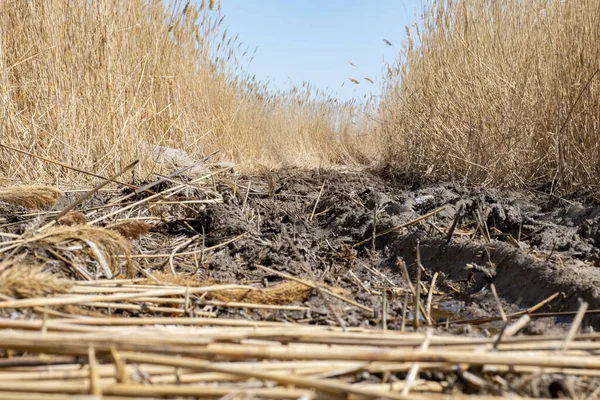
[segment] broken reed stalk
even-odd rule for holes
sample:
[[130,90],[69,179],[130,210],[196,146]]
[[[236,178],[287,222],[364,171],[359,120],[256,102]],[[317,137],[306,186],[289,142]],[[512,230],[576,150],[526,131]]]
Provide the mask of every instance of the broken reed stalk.
[[546,263],[550,261],[553,255],[556,248],[556,241],[553,245],[551,250],[545,259],[544,262],[546,262]]
[[[401,271],[403,277],[408,286],[413,298],[416,298],[417,292],[410,279],[406,264],[402,258],[398,257],[396,259],[396,264],[399,268]],[[425,308],[420,303],[419,307],[423,315],[426,315]],[[405,318],[403,315],[403,319]]]
[[[199,270],[195,272],[200,274],[200,268],[202,268],[204,264],[204,254],[206,250],[205,242],[206,236],[205,229],[203,225],[202,227],[202,240],[200,253],[199,266]],[[194,257],[195,255],[197,253],[194,253]]]
[[111,295],[91,295],[89,296],[83,295],[64,297],[31,298],[25,299],[4,301],[0,302],[0,309],[7,308],[25,308],[37,306],[64,305],[69,305],[93,302],[113,302],[127,300],[132,300],[141,297],[159,297],[166,296],[185,295],[185,291],[189,290],[191,294],[201,293],[224,290],[239,289],[244,289],[253,290],[253,287],[240,285],[217,285],[213,286],[189,288],[186,288],[150,290],[145,292],[123,293]]
[[458,225],[462,216],[462,212],[465,205],[461,203],[457,211],[453,222],[450,229],[447,234],[447,238],[446,240],[448,244],[452,241],[452,239],[454,232]]
[[387,331],[387,307],[388,309],[387,300],[387,284],[384,284],[384,286],[382,292],[382,327],[383,331]]
[[412,284],[405,261],[402,258],[398,257],[396,259],[396,266],[399,267],[400,271],[412,294],[415,296],[415,290]]
[[184,242],[176,246],[173,250],[169,256],[168,262],[170,266],[171,273],[175,276],[179,276],[178,275],[175,269],[174,262],[174,258],[178,251],[186,248],[195,241],[198,237],[203,236],[202,234],[197,234],[192,237]]
[[497,293],[495,286],[494,282],[490,283],[490,287],[494,297],[500,316],[501,320],[506,323],[508,320],[504,311],[502,305],[501,301]]
[[315,215],[316,210],[318,206],[320,199],[323,193],[326,182],[326,180],[324,180],[321,187],[317,197],[315,201],[315,203],[310,216],[309,221],[312,221]]
[[480,221],[480,226],[484,234],[484,238],[487,243],[491,243],[491,237],[490,235],[488,226],[486,222],[483,218],[482,214],[479,209],[476,209],[475,211],[477,219]]
[[[105,186],[112,182],[115,182],[115,179],[122,175],[136,166],[139,162],[139,160],[135,160],[135,161],[125,167],[115,174],[108,178],[80,197],[53,218],[54,222],[58,220],[76,207],[92,197],[96,193]],[[45,229],[49,227],[53,223],[50,223],[39,229],[40,231]]]
[[496,303],[499,313],[500,317],[503,322],[503,325],[499,333],[498,333],[496,342],[494,344],[494,349],[497,348],[506,332],[505,332],[508,326],[508,319],[503,309],[502,304],[496,290],[494,282],[490,282],[490,287]]
[[[544,367],[555,368],[600,369],[600,357],[592,354],[585,355],[580,352],[566,353],[557,358],[555,350],[524,352],[503,351],[495,352],[474,352],[472,345],[468,350],[448,349],[441,351],[437,348],[424,351],[401,348],[362,346],[339,344],[335,346],[288,346],[284,344],[223,343],[211,342],[209,338],[200,340],[197,335],[169,344],[164,334],[156,333],[157,342],[149,337],[138,341],[129,334],[124,336],[122,331],[107,335],[110,331],[98,335],[59,333],[49,333],[44,335],[39,332],[12,331],[14,332],[0,332],[0,348],[18,351],[39,352],[67,355],[87,355],[89,345],[94,344],[97,354],[107,354],[113,344],[119,350],[123,348],[151,348],[163,354],[186,354],[190,357],[226,357],[230,359],[293,360],[320,360],[325,361],[330,360],[360,362],[440,362],[453,364],[466,363],[474,366],[491,365]],[[295,340],[305,332],[311,332],[306,328],[297,332],[289,332]],[[182,346],[176,343],[197,343],[192,346]],[[122,353],[125,360],[134,361]],[[64,346],[67,340],[70,346]],[[173,357],[167,358],[171,360],[177,360]],[[317,334],[325,331],[317,330]]]
[[178,204],[182,205],[189,204],[222,204],[223,201],[220,199],[208,199],[206,200],[190,200],[168,201],[162,201],[160,200],[155,202],[151,202],[151,205],[171,205]]
[[[139,327],[155,325],[177,325],[183,327],[189,326],[234,327],[282,327],[282,322],[236,320],[219,318],[172,317],[125,318],[117,318],[108,317],[104,318],[98,318],[76,319],[72,318],[48,321],[46,325],[49,330],[61,332],[100,332],[95,328],[91,329],[87,327],[96,327],[100,329],[107,327]],[[22,320],[0,319],[0,327],[7,329],[40,330],[42,325],[40,320],[30,320],[26,321]],[[286,329],[291,327],[297,329],[304,327],[303,325],[291,323],[285,323]]]
[[416,282],[414,312],[413,327],[416,331],[419,327],[420,321],[420,306],[421,278],[421,273],[422,265],[421,267],[420,246],[420,242],[421,241],[417,240],[416,245],[416,255],[417,259],[416,264],[417,269]]
[[405,331],[406,321],[407,312],[408,308],[408,303],[409,297],[408,292],[405,292],[402,310],[402,316],[401,327],[400,331],[403,332]]
[[569,345],[573,338],[576,334],[580,327],[586,312],[588,308],[588,303],[583,301],[582,301],[580,305],[576,315],[566,336],[560,348],[561,351],[566,351]]
[[322,379],[315,379],[286,374],[285,375],[254,370],[250,370],[232,366],[221,367],[208,361],[192,359],[193,358],[178,358],[156,355],[147,355],[143,354],[127,352],[123,354],[124,358],[131,362],[155,364],[225,373],[236,375],[246,378],[252,378],[277,382],[284,385],[292,385],[315,390],[329,394],[346,396],[351,395],[356,395],[368,398],[377,398],[384,397],[392,399],[403,399],[403,397],[391,392],[380,392],[360,389],[360,387],[336,381],[330,381]]
[[248,199],[250,191],[251,185],[251,181],[249,180],[245,196],[243,202],[241,211],[242,215],[244,215],[247,204]]
[[506,326],[506,327],[500,335],[502,338],[506,337],[510,337],[515,335],[522,329],[531,321],[531,317],[527,314],[526,314],[522,316],[521,316],[517,321],[512,324]]
[[[445,209],[445,206],[437,209],[421,216],[415,219],[404,224],[399,225],[386,230],[379,233],[375,235],[376,238],[384,236],[388,234],[415,224],[437,214]],[[358,247],[372,240],[372,238],[369,238],[356,243],[351,247],[355,248]]]
[[371,295],[373,293],[369,289],[356,275],[352,270],[349,270],[348,273],[358,284],[365,292]]
[[[92,399],[120,400],[133,399],[153,400],[178,398],[231,398],[232,393],[243,392],[244,395],[254,398],[294,400],[315,395],[313,391],[305,389],[274,387],[270,388],[249,386],[242,389],[238,389],[226,386],[222,387],[207,385],[201,385],[187,386],[176,383],[171,385],[165,384],[150,385],[143,383],[116,383],[103,382],[101,387],[103,393],[102,397],[90,396],[89,391],[89,385],[84,382],[76,381],[74,382],[52,382],[36,385],[28,390],[24,389],[21,382],[0,383],[0,397],[4,400],[53,400]],[[331,396],[324,398],[330,400]]]
[[88,349],[88,357],[89,373],[90,391],[89,393],[93,395],[98,397],[102,396],[101,387],[99,381],[100,380],[97,369],[96,359],[96,355],[95,350],[93,345],[90,345]]
[[129,383],[129,378],[126,367],[125,363],[122,358],[119,354],[114,344],[110,349],[111,356],[114,364],[115,376],[117,383],[125,384]]
[[377,224],[377,206],[375,205],[373,209],[373,220],[372,239],[371,237],[372,242],[371,244],[372,248],[372,252],[375,253],[376,249],[376,242],[377,234],[376,236],[377,230],[376,228]]
[[426,306],[425,308],[428,321],[432,321],[431,314],[431,310],[433,295],[433,293],[435,289],[436,281],[438,276],[438,272],[435,272],[432,278],[430,286],[427,297]]

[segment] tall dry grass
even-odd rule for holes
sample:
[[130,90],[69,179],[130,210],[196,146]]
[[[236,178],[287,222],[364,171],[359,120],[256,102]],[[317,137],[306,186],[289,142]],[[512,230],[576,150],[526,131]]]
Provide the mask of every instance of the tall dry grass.
[[[148,143],[184,149],[197,158],[219,149],[222,158],[241,163],[259,163],[271,166],[283,165],[356,164],[368,161],[365,152],[357,137],[357,122],[363,121],[358,108],[350,103],[341,104],[306,87],[276,94],[263,84],[244,74],[240,60],[245,50],[243,44],[224,29],[217,2],[180,3],[155,0],[111,0],[89,1],[50,0],[11,0],[0,2],[0,142],[106,176],[115,172],[137,158],[141,159],[139,174],[145,175],[153,168],[143,144]],[[25,180],[78,181],[83,175],[5,149],[0,149],[0,176]]]
[[597,72],[600,65],[600,0],[565,1],[561,0],[431,0],[420,24],[408,30],[409,38],[397,63],[388,67],[388,82],[381,104],[382,132],[389,147],[385,158],[393,165],[421,177],[446,178],[450,176],[461,177],[472,183],[515,184],[551,183],[553,189],[572,189],[583,184],[597,184],[600,176],[600,76]]

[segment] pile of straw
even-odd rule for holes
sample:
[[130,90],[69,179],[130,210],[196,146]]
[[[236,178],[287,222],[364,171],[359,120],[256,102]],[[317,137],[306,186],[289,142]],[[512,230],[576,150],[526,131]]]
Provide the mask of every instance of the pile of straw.
[[330,327],[206,318],[163,318],[131,319],[88,318],[84,319],[48,319],[44,321],[17,321],[0,318],[0,350],[29,353],[27,357],[3,361],[0,365],[0,397],[4,399],[46,399],[51,394],[67,399],[77,395],[91,395],[108,399],[146,398],[152,399],[188,397],[209,398],[343,399],[481,399],[547,397],[569,394],[594,398],[598,391],[597,381],[600,359],[596,351],[599,335],[580,335],[570,338],[551,336],[519,338],[481,338],[438,336],[431,333],[409,333],[356,329],[345,331]]

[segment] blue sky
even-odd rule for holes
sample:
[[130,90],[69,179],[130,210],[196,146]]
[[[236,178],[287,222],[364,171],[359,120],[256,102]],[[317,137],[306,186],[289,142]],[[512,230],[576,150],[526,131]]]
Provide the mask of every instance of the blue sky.
[[[228,27],[228,35],[234,36],[239,33],[239,40],[252,51],[258,46],[257,53],[251,63],[248,56],[244,62],[246,70],[262,81],[269,81],[274,89],[287,89],[293,84],[300,85],[305,80],[343,100],[357,99],[361,101],[365,95],[379,93],[381,79],[384,69],[384,60],[395,61],[405,36],[405,25],[415,23],[421,9],[421,0],[234,0],[222,0],[222,11],[225,16],[224,25]],[[359,86],[350,82],[348,78],[359,80]],[[374,79],[375,85],[366,81],[364,77]],[[393,43],[392,47],[385,44],[384,38]]]

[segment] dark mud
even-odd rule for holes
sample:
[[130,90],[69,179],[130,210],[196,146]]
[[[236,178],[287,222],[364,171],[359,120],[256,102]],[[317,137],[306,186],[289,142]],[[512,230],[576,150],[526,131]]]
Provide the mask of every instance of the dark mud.
[[[590,310],[600,308],[600,271],[597,267],[600,242],[600,206],[562,199],[534,190],[509,191],[463,186],[456,183],[433,184],[416,188],[365,172],[322,170],[281,170],[254,176],[239,176],[217,181],[215,188],[224,198],[224,204],[209,205],[186,216],[154,227],[154,232],[192,236],[205,230],[207,248],[242,234],[246,236],[208,256],[198,278],[230,282],[277,282],[281,277],[266,273],[257,266],[264,266],[305,279],[315,279],[325,284],[346,289],[349,297],[372,309],[371,313],[333,299],[334,308],[348,326],[382,326],[382,293],[386,291],[388,304],[386,319],[389,329],[399,329],[401,322],[404,296],[407,286],[397,266],[398,257],[403,259],[413,280],[416,275],[416,246],[419,241],[426,288],[434,272],[439,273],[432,317],[453,320],[497,316],[498,311],[488,283],[494,283],[507,311],[513,312],[529,308],[558,292],[559,296],[537,312],[555,312],[576,311],[581,300],[588,302]],[[255,318],[338,324],[337,320],[317,292],[306,302],[311,312],[259,312],[220,309],[224,314]],[[441,207],[445,209],[428,219],[379,237],[372,242],[374,219],[376,234],[406,223]],[[528,328],[532,332],[550,329],[556,324],[567,323],[573,318],[567,315],[556,319],[534,320]],[[450,244],[446,235],[460,209],[461,217]],[[468,264],[482,266],[492,272],[490,276],[467,269]],[[600,327],[600,320],[592,313],[584,323],[590,327]]]

